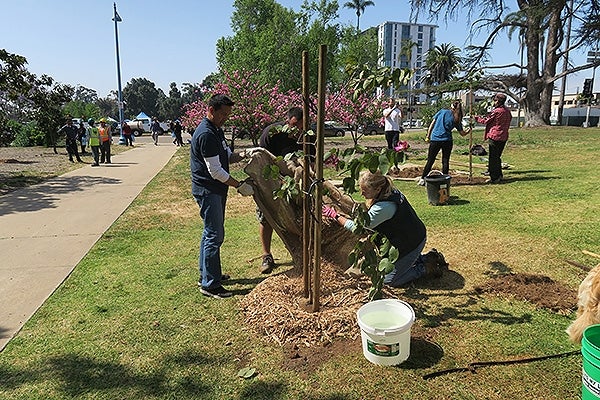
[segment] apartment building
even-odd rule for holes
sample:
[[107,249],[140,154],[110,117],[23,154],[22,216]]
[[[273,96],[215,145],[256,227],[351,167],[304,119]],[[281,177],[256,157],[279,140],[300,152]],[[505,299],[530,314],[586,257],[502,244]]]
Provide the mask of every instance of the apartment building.
[[[414,70],[414,75],[408,85],[398,88],[392,88],[386,91],[384,95],[400,98],[404,98],[408,99],[412,90],[420,88],[423,84],[423,80],[426,73],[425,66],[425,60],[427,51],[435,46],[436,41],[435,36],[437,25],[425,24],[418,24],[402,22],[392,22],[388,21],[378,25],[378,41],[381,58],[379,64],[382,66],[387,66],[393,69],[400,68],[409,68]],[[413,43],[410,60],[405,54],[402,54],[402,48],[405,43]],[[425,95],[419,98],[418,102],[425,101]]]

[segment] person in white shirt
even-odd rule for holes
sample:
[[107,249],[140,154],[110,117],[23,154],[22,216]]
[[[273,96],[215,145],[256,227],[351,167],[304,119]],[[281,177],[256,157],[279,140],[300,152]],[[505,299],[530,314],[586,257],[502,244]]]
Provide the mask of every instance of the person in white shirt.
[[388,149],[392,150],[398,142],[401,128],[400,126],[402,115],[397,103],[393,98],[389,100],[388,107],[383,110],[384,123],[385,135],[386,140]]

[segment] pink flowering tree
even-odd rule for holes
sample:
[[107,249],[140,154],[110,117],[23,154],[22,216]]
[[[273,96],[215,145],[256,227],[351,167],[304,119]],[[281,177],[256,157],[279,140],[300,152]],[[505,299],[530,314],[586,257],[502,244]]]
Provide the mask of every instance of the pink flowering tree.
[[186,106],[183,121],[184,126],[189,130],[194,129],[206,114],[207,108],[207,100],[213,95],[219,93],[228,95],[235,103],[230,118],[225,125],[233,127],[237,131],[247,132],[256,146],[263,128],[273,122],[282,119],[289,108],[293,106],[302,106],[301,94],[295,91],[281,92],[278,84],[272,86],[258,81],[258,70],[251,71],[241,71],[225,72],[223,82],[217,83],[204,100],[195,102]]
[[355,96],[353,89],[345,88],[335,93],[327,93],[325,103],[326,119],[339,121],[351,128],[352,138],[356,146],[361,136],[358,130],[360,126],[373,122],[380,123],[382,118],[381,108],[381,100],[379,100],[373,95],[369,95],[363,92]]

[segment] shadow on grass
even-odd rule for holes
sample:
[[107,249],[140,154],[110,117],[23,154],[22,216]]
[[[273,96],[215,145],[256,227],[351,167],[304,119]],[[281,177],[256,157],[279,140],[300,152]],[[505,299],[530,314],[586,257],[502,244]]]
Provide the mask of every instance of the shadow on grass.
[[461,206],[470,204],[470,201],[463,199],[461,199],[457,196],[450,196],[448,203],[449,206]]
[[410,355],[408,359],[396,367],[400,369],[420,369],[429,368],[435,365],[440,361],[444,354],[443,348],[438,344],[422,338],[416,337],[412,337],[410,344]]
[[[131,397],[138,398],[163,397],[176,398],[202,398],[209,399],[217,397],[215,382],[202,382],[203,375],[200,370],[223,364],[226,360],[219,357],[208,356],[192,351],[176,355],[166,356],[164,362],[158,364],[161,368],[144,373],[131,370],[127,365],[114,362],[100,361],[74,354],[67,354],[49,358],[35,369],[0,368],[0,378],[3,390],[15,390],[23,386],[52,379],[56,381],[57,391],[70,398],[76,398],[94,393],[114,394],[115,398]],[[173,371],[179,371],[176,378],[173,377]]]
[[484,276],[485,275],[493,277],[501,275],[505,275],[511,273],[512,269],[505,264],[499,261],[493,261],[487,264],[489,265],[491,271],[487,272],[489,271],[484,272]]
[[[464,288],[465,282],[464,277],[455,271],[447,271],[441,279],[418,282],[408,287],[404,293],[405,297],[419,304],[415,309],[416,318],[423,321],[423,327],[437,327],[451,320],[474,321],[485,321],[506,325],[522,324],[531,322],[533,315],[526,313],[517,315],[486,307],[477,307],[481,302],[481,295],[475,291],[457,292],[458,289]],[[435,297],[448,297],[453,299],[462,300],[460,303],[445,307],[438,307],[434,309],[428,305],[428,301]],[[491,272],[486,273],[492,276],[503,275],[511,271],[509,267],[498,261],[490,263]],[[438,294],[424,292],[423,289],[445,291]]]

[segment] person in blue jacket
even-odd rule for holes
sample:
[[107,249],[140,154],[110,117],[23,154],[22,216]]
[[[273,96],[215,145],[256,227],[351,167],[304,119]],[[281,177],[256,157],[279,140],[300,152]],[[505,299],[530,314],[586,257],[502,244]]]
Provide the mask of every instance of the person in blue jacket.
[[462,125],[463,113],[461,101],[456,99],[452,104],[450,109],[441,109],[434,115],[431,123],[428,129],[426,140],[429,144],[427,161],[417,185],[424,186],[425,182],[424,178],[430,173],[437,156],[440,151],[442,151],[442,174],[448,174],[449,168],[450,157],[453,146],[452,130],[456,128],[460,135],[464,136],[470,133],[471,129],[465,131]]

